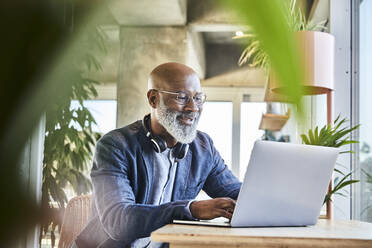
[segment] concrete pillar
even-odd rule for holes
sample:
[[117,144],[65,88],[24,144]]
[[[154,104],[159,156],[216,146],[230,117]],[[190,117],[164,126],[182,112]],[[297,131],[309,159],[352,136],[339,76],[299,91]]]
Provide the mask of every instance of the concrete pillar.
[[[147,102],[146,94],[147,90],[147,82],[149,74],[157,65],[167,62],[177,62],[186,64],[194,68],[193,63],[190,59],[187,42],[188,38],[188,31],[186,26],[179,27],[121,27],[120,34],[120,53],[119,74],[117,90],[117,102],[118,106],[117,121],[117,126],[120,127],[129,124],[138,119],[142,119],[145,114],[150,112],[150,108]],[[197,45],[200,54],[204,62],[204,51]],[[199,61],[196,71],[204,71]],[[191,56],[196,58],[199,56]],[[204,75],[204,72],[199,73]]]

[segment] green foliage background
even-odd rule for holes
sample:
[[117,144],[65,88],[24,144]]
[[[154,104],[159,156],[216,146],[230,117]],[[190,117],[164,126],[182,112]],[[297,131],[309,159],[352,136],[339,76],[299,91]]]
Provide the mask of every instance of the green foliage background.
[[283,86],[287,88],[284,94],[288,97],[289,101],[297,105],[299,110],[297,112],[301,118],[303,115],[301,100],[303,94],[301,86],[302,71],[301,71],[298,54],[296,52],[296,48],[294,38],[290,27],[287,20],[287,0],[262,0],[256,1],[236,0],[232,1],[226,0],[219,1],[227,7],[234,10],[241,18],[241,20],[251,28],[263,51],[267,54],[270,61],[271,70],[273,69],[279,81],[283,83]]
[[[46,113],[46,130],[44,148],[42,199],[42,207],[48,214],[42,225],[42,230],[40,240],[50,231],[52,246],[54,248],[55,240],[55,232],[56,228],[61,226],[64,210],[68,200],[65,190],[69,184],[77,195],[85,194],[91,191],[92,186],[90,180],[84,175],[88,170],[93,154],[93,149],[97,140],[100,138],[100,134],[93,131],[93,126],[96,122],[89,110],[83,104],[84,100],[91,99],[97,96],[97,92],[94,86],[98,84],[96,80],[86,77],[86,71],[94,71],[102,69],[96,57],[97,52],[106,52],[105,41],[105,34],[97,27],[93,26],[88,30],[78,46],[79,50],[71,62],[75,64],[74,70],[69,72],[68,80],[72,83],[72,90],[69,96],[59,100],[58,104],[54,103]],[[70,103],[74,100],[78,101],[78,108],[72,108]]]

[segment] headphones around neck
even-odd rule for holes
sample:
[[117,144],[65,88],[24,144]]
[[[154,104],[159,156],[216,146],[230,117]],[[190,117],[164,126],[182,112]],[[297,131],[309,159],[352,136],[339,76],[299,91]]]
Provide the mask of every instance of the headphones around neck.
[[[161,153],[167,149],[167,145],[165,140],[161,137],[152,135],[150,121],[150,114],[149,114],[145,116],[144,117],[142,123],[146,133],[146,137],[148,137],[149,138],[153,148],[157,153]],[[174,148],[173,146],[172,153],[173,157],[176,158],[177,162],[185,158],[187,154],[190,145],[177,142],[177,143]]]

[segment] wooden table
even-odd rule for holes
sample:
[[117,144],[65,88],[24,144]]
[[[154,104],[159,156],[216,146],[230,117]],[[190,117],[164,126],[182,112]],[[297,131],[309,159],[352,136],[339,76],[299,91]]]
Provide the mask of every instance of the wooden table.
[[237,228],[215,227],[190,225],[170,224],[163,227],[153,232],[151,236],[152,241],[159,242],[169,242],[171,248],[188,247],[218,247],[268,247],[272,248],[277,247],[306,247],[364,247],[372,248],[372,224],[358,221],[353,221],[319,220],[317,225],[305,227],[283,227],[261,228]]

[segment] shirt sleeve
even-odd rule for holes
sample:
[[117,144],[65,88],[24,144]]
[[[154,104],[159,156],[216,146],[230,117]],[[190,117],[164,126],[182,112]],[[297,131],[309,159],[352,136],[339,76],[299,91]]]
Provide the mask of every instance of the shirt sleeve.
[[193,217],[192,213],[191,212],[190,207],[192,202],[196,201],[195,199],[190,201],[189,201],[186,206],[185,208],[186,214],[187,212],[187,217],[190,219],[194,220],[198,220],[197,218]]

